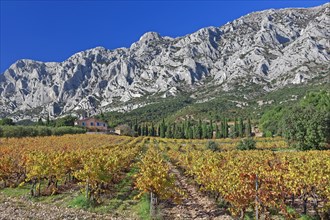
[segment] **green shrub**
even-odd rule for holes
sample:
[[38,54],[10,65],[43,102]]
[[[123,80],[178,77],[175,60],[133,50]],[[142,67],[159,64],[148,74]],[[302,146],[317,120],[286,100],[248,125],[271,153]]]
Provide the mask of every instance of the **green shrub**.
[[267,130],[266,132],[265,130],[264,137],[273,137],[273,136],[272,132]]
[[303,107],[299,106],[295,106],[288,111],[288,114],[285,115],[282,120],[282,124],[284,132],[284,136],[290,145],[300,150],[321,150],[330,144],[330,112],[323,110],[318,110],[316,107],[312,106]]
[[54,127],[52,130],[52,135],[58,136],[66,134],[78,134],[85,133],[86,131],[85,129],[81,128],[66,126],[62,127]]
[[35,129],[37,129],[38,135],[39,136],[50,136],[52,133],[51,128],[43,126],[39,126]]
[[72,127],[56,127],[36,126],[0,126],[0,137],[10,138],[11,137],[30,137],[43,136],[58,135],[56,136],[67,134],[79,134],[84,133],[87,131],[86,130],[82,128]]
[[219,144],[213,141],[208,141],[206,145],[206,149],[213,151],[213,152],[218,151],[220,150],[218,145]]
[[236,147],[237,150],[251,150],[256,149],[256,141],[254,139],[250,138],[245,138],[247,139],[242,139],[238,144]]

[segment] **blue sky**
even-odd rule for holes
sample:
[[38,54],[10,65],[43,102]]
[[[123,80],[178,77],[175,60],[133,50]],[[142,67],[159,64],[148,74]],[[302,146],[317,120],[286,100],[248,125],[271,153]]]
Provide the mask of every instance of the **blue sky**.
[[4,72],[10,65],[20,59],[32,59],[42,61],[53,61],[60,62],[77,52],[99,46],[103,46],[109,49],[114,49],[120,47],[128,47],[134,42],[138,40],[143,33],[150,31],[157,31],[163,36],[169,36],[174,37],[186,35],[206,26],[220,26],[250,12],[272,8],[303,7],[310,7],[323,4],[329,1],[315,0],[304,1],[290,0],[277,0],[273,1],[263,0],[228,1],[224,0],[218,1],[127,1],[63,1],[12,1],[0,0],[1,8],[0,24],[1,29],[0,40],[0,73]]

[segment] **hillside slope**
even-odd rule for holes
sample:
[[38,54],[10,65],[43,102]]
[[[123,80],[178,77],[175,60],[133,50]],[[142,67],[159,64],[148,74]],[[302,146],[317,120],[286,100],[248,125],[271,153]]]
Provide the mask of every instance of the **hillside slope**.
[[330,3],[318,7],[305,9],[294,9],[268,10],[249,14],[220,27],[207,27],[185,36],[176,38],[164,37],[155,32],[149,32],[145,34],[129,48],[121,48],[114,50],[109,50],[99,47],[77,53],[61,63],[49,62],[45,63],[31,60],[20,60],[15,63],[0,76],[0,117],[9,116],[20,119],[29,117],[33,118],[49,114],[54,117],[78,111],[82,109],[95,113],[114,110],[127,111],[143,106],[160,99],[175,96],[189,95],[195,102],[216,97],[222,93],[241,90],[247,91],[252,90],[264,93],[282,88],[294,84],[307,84],[315,80],[319,82],[329,81],[330,71]]

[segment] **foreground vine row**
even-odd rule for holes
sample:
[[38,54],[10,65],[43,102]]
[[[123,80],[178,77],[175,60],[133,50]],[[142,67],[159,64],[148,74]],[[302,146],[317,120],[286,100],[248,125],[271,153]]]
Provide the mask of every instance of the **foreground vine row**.
[[[132,181],[132,190],[140,191],[140,195],[147,194],[160,200],[171,200],[178,203],[186,196],[177,183],[177,177],[173,173],[173,168],[182,170],[185,177],[192,180],[200,190],[216,200],[221,201],[233,216],[243,216],[252,210],[256,210],[267,218],[274,212],[288,219],[294,219],[298,217],[297,213],[304,213],[311,212],[323,219],[330,219],[330,151],[311,151],[307,152],[287,151],[274,152],[267,149],[281,149],[286,148],[282,139],[257,139],[258,150],[246,151],[237,151],[233,146],[238,143],[239,139],[225,139],[218,143],[220,147],[220,151],[211,151],[206,146],[209,140],[187,140],[146,137],[140,137],[136,138],[105,135],[67,135],[60,137],[49,137],[0,139],[0,188],[7,187],[16,187],[23,184],[31,185],[31,196],[44,196],[60,193],[63,188],[79,187],[89,201],[99,204],[103,195],[110,195],[117,184],[121,182],[132,168],[136,169],[135,174],[129,177]],[[288,205],[300,211],[293,213],[288,211]]]
[[[73,183],[81,185],[85,192],[87,199],[94,202],[99,199],[100,195],[108,190],[123,177],[123,173],[127,170],[134,159],[141,149],[142,138],[133,139],[128,137],[81,135],[69,135],[61,137],[27,138],[21,139],[10,139],[6,140],[8,143],[0,147],[0,180],[5,188],[8,186],[13,187],[27,183],[31,183],[31,192],[32,196],[48,195],[57,193],[60,189],[59,185],[67,185]],[[46,181],[46,185],[43,190],[40,185]],[[15,142],[10,141],[15,140]]]
[[306,213],[307,205],[311,205],[318,216],[328,219],[330,208],[330,151],[292,152],[251,151],[246,152],[234,151],[222,152],[218,153],[207,150],[202,151],[194,149],[188,146],[179,148],[175,145],[163,144],[169,147],[168,154],[172,161],[176,162],[185,172],[185,174],[191,177],[199,185],[201,190],[211,193],[218,199],[220,198],[229,204],[229,209],[232,214],[236,216],[243,216],[246,211],[257,206],[258,210],[267,216],[271,210],[277,210],[289,218],[295,218],[287,210],[287,205],[294,205],[296,199],[302,201],[303,208],[303,213]]

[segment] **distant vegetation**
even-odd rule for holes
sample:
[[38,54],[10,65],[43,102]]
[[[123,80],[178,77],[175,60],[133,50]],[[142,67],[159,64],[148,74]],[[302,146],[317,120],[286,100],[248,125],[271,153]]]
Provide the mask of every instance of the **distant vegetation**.
[[[291,105],[276,105],[263,113],[259,122],[256,119],[254,123],[260,127],[265,137],[281,136],[285,137],[291,147],[302,150],[316,149],[317,150],[329,147],[330,143],[330,92],[323,90],[316,92],[308,92],[305,97],[300,99],[295,103]],[[138,124],[136,119],[135,123],[130,123],[132,128],[137,136],[157,136],[170,138],[197,139],[226,138],[249,137],[253,135],[252,130],[251,119],[236,118],[232,119],[228,118],[219,119],[220,115],[216,120],[206,120],[182,119],[176,122],[167,121],[164,119],[156,125],[149,122]],[[239,148],[243,149],[250,144],[243,141]]]
[[47,136],[53,135],[57,136],[67,134],[79,134],[84,133],[87,131],[86,130],[82,128],[66,126],[60,127],[56,127],[36,126],[0,126],[0,137],[6,137],[4,138],[15,137],[26,137]]
[[[147,123],[158,125],[164,118],[167,123],[171,123],[190,119],[191,121],[196,123],[200,120],[213,121],[221,121],[224,117],[233,122],[235,118],[241,118],[245,119],[250,118],[252,124],[257,124],[264,113],[275,107],[281,108],[294,105],[309,92],[324,90],[329,91],[330,83],[319,85],[298,85],[290,86],[274,91],[267,93],[261,92],[263,88],[252,90],[245,90],[231,91],[215,95],[213,99],[206,97],[191,98],[189,94],[180,97],[160,98],[154,98],[149,105],[127,112],[105,112],[97,116],[97,117],[108,122],[110,127],[115,127],[122,124],[134,124],[136,119],[138,124]],[[269,104],[259,105],[257,102],[261,100]],[[248,95],[248,99],[244,98]]]
[[261,118],[260,123],[262,130],[266,133],[270,133],[273,135],[278,135],[283,136],[289,141],[290,145],[302,150],[317,149],[321,149],[329,145],[330,141],[330,93],[326,91],[321,91],[319,92],[310,92],[294,106],[282,107],[275,107],[266,112]]
[[[119,125],[126,128],[124,134],[132,136],[155,136],[182,139],[200,139],[249,137],[254,135],[253,127],[259,128],[265,137],[284,136],[291,146],[301,150],[322,149],[329,145],[329,125],[330,99],[329,90],[319,90],[325,86],[321,85],[314,88],[303,86],[295,86],[286,88],[257,97],[253,100],[245,100],[237,93],[227,93],[216,98],[199,104],[189,96],[155,100],[153,104],[125,113],[117,112],[110,112],[102,113],[96,117],[107,122],[111,128]],[[29,125],[34,125],[30,128],[19,127],[11,128],[15,123],[9,118],[5,118],[0,121],[1,131],[1,136],[35,136],[56,135],[66,133],[80,133],[85,131],[66,128],[58,128],[72,126],[77,118],[72,116],[66,116],[53,121],[48,118],[41,118],[32,124],[27,121],[21,121],[16,124]],[[265,104],[259,104],[260,99]]]
[[136,136],[158,136],[164,138],[189,139],[198,139],[227,138],[248,137],[252,136],[252,131],[250,118],[244,121],[240,118],[234,120],[234,124],[230,125],[228,123],[228,119],[224,118],[223,120],[215,122],[211,121],[200,121],[196,122],[192,120],[186,120],[175,123],[166,123],[164,118],[160,124],[156,125],[152,123],[146,123],[138,124],[137,121],[131,126],[133,131],[135,132]]
[[28,137],[45,136],[49,136],[53,135],[57,136],[67,134],[77,134],[86,133],[86,130],[83,128],[73,127],[76,117],[71,116],[67,116],[53,121],[48,118],[44,122],[41,118],[36,122],[31,122],[25,121],[22,126],[21,123],[17,125],[9,118],[5,118],[0,121],[0,137],[7,137],[5,138],[14,137]]

